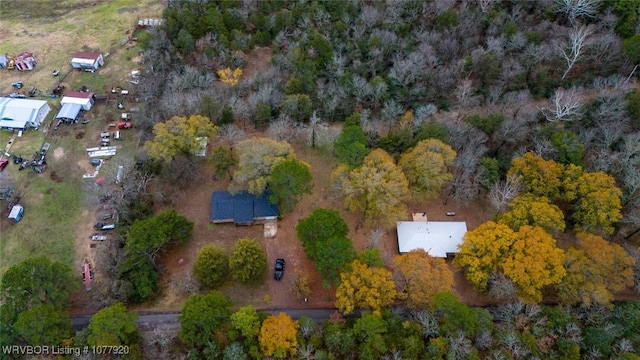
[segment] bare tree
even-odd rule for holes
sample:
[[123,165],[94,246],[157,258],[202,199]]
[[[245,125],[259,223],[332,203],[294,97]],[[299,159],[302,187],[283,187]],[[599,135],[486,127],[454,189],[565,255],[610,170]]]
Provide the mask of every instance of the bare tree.
[[498,2],[495,0],[479,0],[479,6],[483,14],[484,13],[488,13],[493,7],[494,3]]
[[521,181],[518,177],[514,176],[508,176],[505,180],[497,182],[490,191],[489,198],[491,203],[497,211],[502,211],[510,201],[523,191],[524,188]]
[[375,249],[383,238],[385,233],[384,229],[378,227],[374,229],[373,229],[370,234],[370,247]]
[[458,105],[460,108],[464,108],[471,107],[479,105],[480,101],[479,97],[473,95],[473,84],[471,80],[467,78],[460,81],[460,82],[456,88],[455,94]]
[[556,3],[558,6],[557,12],[566,14],[567,17],[572,26],[576,26],[577,22],[577,18],[593,18],[597,14],[599,6],[602,1],[600,0],[556,0]]
[[233,123],[231,124],[226,124],[221,127],[219,133],[219,137],[228,143],[232,147],[240,141],[244,140],[246,137],[246,133],[235,124]]
[[567,68],[561,77],[564,79],[574,66],[577,61],[581,59],[583,50],[586,45],[586,38],[593,33],[593,28],[589,26],[579,26],[572,29],[569,35],[569,49],[560,48],[562,58],[567,62]]
[[567,90],[563,89],[558,89],[556,90],[552,99],[552,108],[540,108],[540,110],[548,121],[552,122],[557,121],[566,121],[574,119],[582,114],[582,110],[583,102],[581,94],[582,90],[574,87]]
[[436,337],[440,335],[440,328],[439,324],[438,319],[433,313],[428,310],[422,310],[411,314],[413,319],[417,323],[421,326],[422,335],[426,338]]

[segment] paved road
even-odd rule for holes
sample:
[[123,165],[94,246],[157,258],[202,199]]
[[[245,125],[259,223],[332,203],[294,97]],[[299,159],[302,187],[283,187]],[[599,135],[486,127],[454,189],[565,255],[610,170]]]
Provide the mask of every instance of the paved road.
[[[180,325],[177,319],[181,312],[138,312],[138,324],[139,330],[151,330],[158,327],[166,329],[179,329]],[[324,309],[282,309],[260,310],[266,312],[273,314],[277,314],[284,311],[294,319],[298,319],[304,316],[308,317],[319,323],[329,318],[330,315],[337,310],[333,308],[328,308]],[[91,318],[92,314],[86,314],[82,315],[75,315],[71,316],[72,327],[77,330],[81,330],[87,326]]]

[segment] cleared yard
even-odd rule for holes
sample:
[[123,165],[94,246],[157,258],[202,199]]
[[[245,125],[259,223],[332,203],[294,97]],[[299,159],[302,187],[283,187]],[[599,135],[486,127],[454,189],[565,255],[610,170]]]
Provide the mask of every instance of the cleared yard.
[[[117,109],[106,109],[104,104],[97,104],[85,117],[91,120],[88,124],[62,125],[54,132],[52,122],[60,107],[59,99],[46,96],[57,82],[67,73],[72,55],[78,51],[97,50],[112,54],[105,60],[105,66],[95,73],[70,72],[63,83],[68,89],[76,90],[84,84],[95,93],[102,93],[104,88],[115,84],[120,85],[138,65],[131,59],[140,49],[133,43],[127,44],[125,48],[120,48],[120,44],[128,35],[138,17],[160,16],[163,5],[155,1],[138,1],[130,0],[98,1],[72,0],[46,1],[17,0],[0,2],[0,39],[0,54],[16,55],[23,51],[33,52],[38,62],[33,71],[1,70],[0,95],[13,92],[10,84],[15,81],[22,81],[26,90],[35,85],[42,93],[35,98],[48,101],[52,109],[39,131],[29,130],[11,144],[10,153],[29,157],[46,142],[51,144],[47,157],[48,168],[41,174],[35,174],[30,170],[18,171],[18,166],[11,163],[2,174],[3,186],[11,182],[18,194],[22,193],[21,203],[25,206],[25,216],[19,224],[11,224],[3,216],[0,220],[0,276],[12,265],[32,256],[44,255],[71,265],[75,270],[89,256],[89,240],[82,236],[95,220],[87,210],[83,192],[86,182],[81,178],[90,168],[84,148],[97,145],[93,135],[105,130],[107,117],[115,115]],[[0,144],[3,150],[12,136],[10,132],[0,131]],[[136,141],[123,141],[123,153],[135,151]],[[61,70],[58,77],[53,77],[52,70]],[[127,139],[133,140],[133,135],[126,134]]]

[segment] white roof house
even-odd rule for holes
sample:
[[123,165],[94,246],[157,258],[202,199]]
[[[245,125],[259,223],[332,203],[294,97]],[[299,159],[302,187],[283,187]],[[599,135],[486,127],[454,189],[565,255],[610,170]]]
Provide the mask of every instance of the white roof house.
[[47,101],[27,99],[0,97],[0,128],[24,130],[28,127],[38,128],[51,110]]
[[448,254],[459,253],[458,247],[463,241],[464,236],[467,230],[466,222],[427,221],[401,221],[397,223],[398,248],[400,253],[405,253],[415,249],[422,248],[432,256],[437,257],[446,258]]
[[83,111],[90,110],[94,102],[94,93],[90,92],[85,92],[67,91],[63,97],[60,102],[61,105],[70,104],[77,104],[81,106]]
[[79,52],[74,55],[71,61],[72,67],[76,69],[92,69],[97,70],[99,67],[104,65],[104,59],[102,54],[98,52]]

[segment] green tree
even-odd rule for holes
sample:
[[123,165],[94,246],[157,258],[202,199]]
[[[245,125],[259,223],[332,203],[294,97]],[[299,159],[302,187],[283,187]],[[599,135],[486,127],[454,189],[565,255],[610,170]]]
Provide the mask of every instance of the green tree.
[[636,34],[624,40],[623,45],[623,51],[626,56],[630,59],[633,64],[640,64],[640,33],[636,33]]
[[257,339],[259,332],[260,332],[261,322],[260,316],[257,311],[255,307],[249,305],[241,308],[237,311],[231,315],[230,320],[233,327],[241,333],[244,338],[249,339]]
[[171,243],[183,243],[190,240],[194,224],[184,217],[177,214],[175,210],[166,210],[150,218],[135,221],[128,232],[125,246],[125,250],[131,255],[148,257],[152,263],[155,263],[155,257],[164,245]]
[[120,265],[119,270],[121,279],[125,281],[130,286],[127,295],[128,299],[134,302],[139,303],[151,298],[155,293],[157,289],[156,282],[159,276],[155,267],[148,258],[142,257],[128,256],[125,261],[125,262]]
[[199,137],[212,137],[217,133],[218,129],[208,118],[200,115],[193,115],[188,118],[177,116],[171,118],[164,122],[160,122],[155,124],[153,129],[154,139],[145,143],[144,147],[152,158],[167,161],[171,161],[179,154],[189,157],[201,148]]
[[485,118],[478,115],[471,115],[464,118],[464,121],[474,126],[485,133],[490,136],[497,130],[505,119],[504,115],[500,114],[492,114]]
[[582,166],[584,161],[582,160],[584,149],[584,145],[575,133],[567,131],[554,133],[551,137],[551,142],[553,146],[558,152],[558,161],[563,164],[572,164]]
[[406,215],[406,207],[403,202],[409,197],[408,182],[401,169],[395,165],[393,158],[383,150],[377,148],[365,158],[362,166],[351,171],[345,176],[339,176],[334,173],[334,178],[338,177],[345,204],[349,210],[358,210],[362,211],[364,218],[371,221],[379,220],[387,224],[395,223],[396,220]]
[[268,182],[268,186],[270,193],[268,197],[270,202],[274,204],[279,204],[279,207],[285,212],[292,212],[303,194],[311,194],[313,189],[313,179],[310,165],[305,162],[293,159],[289,159],[279,163],[273,168],[271,176]]
[[431,138],[437,139],[441,141],[446,144],[450,143],[449,142],[450,136],[448,128],[444,125],[440,123],[433,121],[429,121],[431,122],[420,124],[414,132],[413,139],[417,142]]
[[309,119],[311,115],[313,105],[308,95],[304,94],[293,94],[285,96],[285,97],[281,103],[281,109],[282,113],[291,116],[293,120],[297,122],[301,122]]
[[9,268],[3,276],[0,286],[0,293],[3,304],[3,309],[16,316],[20,313],[35,305],[50,304],[57,308],[63,308],[67,306],[70,292],[76,290],[78,286],[70,268],[66,265],[59,262],[53,262],[45,257],[37,257],[27,259]]
[[309,216],[300,220],[296,227],[296,232],[297,236],[310,259],[314,261],[318,259],[312,256],[316,253],[315,246],[320,243],[334,237],[345,237],[349,234],[349,229],[347,224],[341,217],[338,211],[330,209],[318,208],[313,211]]
[[356,321],[353,327],[353,333],[360,342],[359,351],[359,357],[362,359],[379,359],[387,350],[385,336],[389,331],[388,326],[386,321],[380,317],[369,313],[365,313]]
[[359,125],[350,125],[344,127],[335,142],[334,149],[336,155],[341,162],[352,168],[360,166],[367,155],[370,151],[366,146],[367,142],[367,136]]
[[254,284],[263,282],[267,269],[266,257],[260,244],[257,240],[248,238],[242,238],[237,241],[235,245],[232,253],[229,259],[229,263],[232,275],[234,279],[245,284]]
[[335,306],[345,314],[349,314],[356,308],[370,309],[379,317],[381,314],[381,309],[391,304],[395,299],[397,294],[391,272],[383,268],[377,267],[370,267],[355,259],[350,265],[349,268],[341,273],[341,279],[336,291],[336,299]]
[[64,340],[71,338],[71,323],[69,315],[64,309],[57,308],[50,304],[43,304],[41,305],[36,305],[22,312],[18,315],[17,320],[13,325],[15,331],[27,344],[34,345],[60,345]]
[[196,261],[194,265],[194,274],[197,280],[206,287],[213,287],[220,284],[228,274],[229,268],[229,260],[226,252],[222,249],[212,244],[207,244],[198,249]]
[[489,189],[500,180],[500,173],[501,175],[500,165],[498,159],[493,158],[489,157],[483,157],[480,162],[480,166],[478,180],[485,188]]
[[216,177],[221,178],[227,175],[231,178],[232,174],[230,170],[236,163],[235,155],[231,149],[225,146],[220,145],[220,146],[215,147],[211,155],[211,161],[214,167],[214,173]]
[[439,315],[441,327],[444,333],[452,333],[456,331],[463,331],[470,336],[473,337],[483,330],[490,329],[492,324],[492,318],[490,314],[487,310],[479,308],[475,309],[468,306],[456,299],[455,295],[450,292],[436,293],[433,298],[433,302],[431,308],[435,313]]
[[629,115],[631,119],[631,124],[635,130],[640,130],[640,92],[638,89],[634,89],[626,95],[625,99],[627,103],[626,106],[626,110]]
[[541,228],[523,225],[516,233],[506,225],[494,223],[490,221],[483,224],[474,230],[467,232],[460,247],[460,251],[454,259],[454,263],[464,268],[467,279],[479,290],[486,290],[489,278],[495,274],[503,274],[515,284],[521,297],[527,300],[540,301],[542,297],[541,289],[545,286],[560,283],[565,274],[565,270],[563,266],[564,254],[562,250],[556,247],[556,241]]
[[498,222],[509,226],[513,231],[518,231],[520,227],[524,225],[539,226],[551,233],[558,232],[563,232],[565,228],[564,215],[562,211],[555,205],[551,204],[549,199],[543,196],[536,196],[530,193],[526,193],[515,198],[509,203],[507,212],[499,216]]
[[138,328],[136,322],[138,317],[136,312],[128,312],[124,304],[119,302],[101,310],[93,315],[88,326],[88,331],[87,344],[91,346],[107,346],[130,345],[138,344],[139,340]]
[[429,139],[421,141],[414,147],[401,156],[398,164],[402,169],[408,181],[412,195],[414,199],[429,199],[435,197],[446,182],[453,179],[453,175],[449,172],[449,168],[453,165],[456,153],[451,147],[437,139]]
[[295,155],[291,145],[283,141],[277,141],[266,138],[253,139],[243,140],[236,145],[235,150],[238,156],[238,165],[234,175],[234,181],[241,185],[246,185],[250,193],[258,195],[264,193],[271,176],[273,169],[281,162],[291,159],[295,159]]
[[218,291],[214,290],[206,294],[199,294],[191,295],[183,307],[182,312],[178,317],[181,326],[178,335],[181,341],[190,346],[199,348],[203,348],[213,337],[214,331],[224,325],[231,314],[230,307],[232,302],[229,298]]
[[385,264],[380,253],[379,249],[375,248],[367,248],[357,253],[357,258],[360,262],[369,266],[376,266],[381,267],[385,266]]
[[319,242],[314,248],[315,253],[308,257],[315,259],[314,265],[320,274],[323,282],[323,287],[328,288],[333,284],[338,284],[340,279],[339,274],[343,267],[355,258],[355,252],[352,241],[345,237],[332,237],[324,241]]
[[608,305],[613,298],[613,292],[624,290],[633,284],[633,266],[636,262],[620,245],[611,243],[599,236],[591,234],[581,233],[578,237],[578,247],[570,247],[566,254],[564,263],[567,273],[562,282],[558,286],[558,295],[562,303],[569,304],[581,303],[588,306],[593,304]]
[[444,260],[440,258],[431,257],[427,252],[422,249],[417,249],[400,255],[396,255],[393,260],[393,267],[395,271],[395,277],[400,299],[405,299],[409,308],[414,309],[424,309],[430,305],[433,297],[436,293],[450,291],[453,285],[453,274]]

